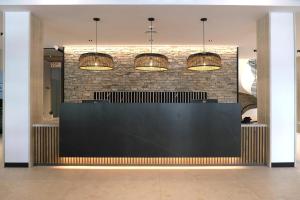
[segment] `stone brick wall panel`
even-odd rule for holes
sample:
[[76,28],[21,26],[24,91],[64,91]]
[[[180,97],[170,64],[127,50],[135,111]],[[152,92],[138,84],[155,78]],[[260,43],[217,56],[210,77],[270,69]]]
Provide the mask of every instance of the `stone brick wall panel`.
[[210,46],[206,49],[221,55],[223,68],[220,70],[209,72],[204,72],[190,71],[186,69],[186,60],[189,55],[194,53],[201,52],[202,46],[154,46],[152,51],[166,55],[170,61],[169,70],[164,72],[142,72],[134,70],[134,59],[136,55],[140,53],[149,52],[149,47],[145,46],[106,46],[98,49],[98,51],[110,54],[114,57],[115,65],[115,69],[110,71],[100,71],[96,72],[79,70],[79,55],[90,51],[94,51],[94,47],[90,46],[67,46],[65,49],[65,102],[80,102],[84,99],[92,99],[94,91],[203,91],[208,93],[208,98],[217,99],[221,102],[226,103],[235,103],[237,99],[237,47]]

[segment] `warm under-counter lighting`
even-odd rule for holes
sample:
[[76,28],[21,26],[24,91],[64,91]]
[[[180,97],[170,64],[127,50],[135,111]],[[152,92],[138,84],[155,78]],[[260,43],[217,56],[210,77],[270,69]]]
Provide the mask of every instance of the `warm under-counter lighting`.
[[112,56],[109,55],[104,53],[98,53],[97,50],[97,24],[100,20],[100,18],[93,18],[96,24],[96,50],[95,52],[85,53],[80,56],[79,61],[79,68],[83,70],[98,71],[103,71],[112,70],[114,65]]
[[148,18],[148,20],[150,23],[149,30],[145,32],[150,34],[151,51],[150,53],[146,53],[140,54],[135,57],[134,65],[136,70],[147,71],[166,71],[168,68],[168,63],[169,65],[168,58],[164,55],[156,53],[152,53],[153,37],[153,33],[156,33],[153,28],[153,21],[156,19],[152,18]]
[[187,67],[189,70],[200,71],[210,71],[217,70],[221,68],[221,58],[218,54],[205,51],[205,32],[204,25],[207,20],[207,18],[201,18],[201,20],[203,23],[203,52],[190,55],[187,60]]
[[68,169],[73,170],[71,169],[80,170],[227,170],[246,169],[250,169],[255,167],[253,166],[249,167],[245,166],[55,166],[50,168],[59,169]]

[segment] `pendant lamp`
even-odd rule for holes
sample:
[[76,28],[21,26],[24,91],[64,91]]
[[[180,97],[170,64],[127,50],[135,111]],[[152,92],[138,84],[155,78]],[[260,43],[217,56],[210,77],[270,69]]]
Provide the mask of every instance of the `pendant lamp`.
[[153,18],[148,18],[148,20],[150,23],[149,30],[145,32],[150,34],[150,40],[151,49],[150,53],[144,53],[140,54],[135,57],[134,65],[136,70],[147,71],[166,71],[168,68],[168,63],[169,65],[168,59],[166,56],[161,54],[155,53],[152,52],[153,38],[153,33],[156,33],[156,31],[154,31],[153,22],[156,20]]
[[98,53],[97,48],[97,30],[97,24],[100,20],[100,18],[93,18],[93,21],[95,21],[96,27],[96,37],[95,52],[83,53],[85,54],[80,55],[79,62],[79,68],[83,70],[98,71],[112,70],[113,68],[114,63],[113,61],[113,57],[107,54],[103,53]]
[[187,67],[189,70],[200,71],[211,71],[220,69],[222,67],[221,62],[221,58],[218,54],[209,52],[206,52],[205,47],[205,23],[207,20],[207,18],[201,18],[201,20],[203,24],[203,50],[202,52],[190,55],[187,60]]

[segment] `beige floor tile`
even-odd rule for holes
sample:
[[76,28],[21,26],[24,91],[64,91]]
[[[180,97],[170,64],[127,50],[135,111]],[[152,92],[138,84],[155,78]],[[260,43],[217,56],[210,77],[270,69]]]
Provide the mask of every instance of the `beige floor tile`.
[[165,170],[153,169],[136,170],[122,169],[60,169],[48,167],[36,167],[28,169],[8,168],[0,168],[0,200],[78,200],[141,200],[228,200],[300,200],[300,168],[287,168],[271,169],[266,167],[224,168],[206,169],[169,169]]

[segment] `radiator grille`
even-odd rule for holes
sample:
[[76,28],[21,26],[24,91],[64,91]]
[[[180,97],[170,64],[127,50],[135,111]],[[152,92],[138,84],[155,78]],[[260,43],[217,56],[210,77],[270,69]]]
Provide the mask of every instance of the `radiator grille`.
[[58,125],[33,125],[34,166],[59,165],[135,165],[193,165],[197,166],[212,165],[265,165],[266,162],[268,134],[266,125],[256,125],[250,126],[246,125],[242,125],[241,132],[241,157],[179,157],[165,158],[159,157],[155,158],[139,157],[131,157],[113,158],[107,157],[103,158],[97,157],[59,157],[59,129]]
[[207,99],[207,93],[205,92],[137,92],[131,91],[125,92],[121,92],[108,91],[104,92],[94,92],[94,100],[104,100],[109,102],[110,103],[190,103],[194,101],[205,100]]

